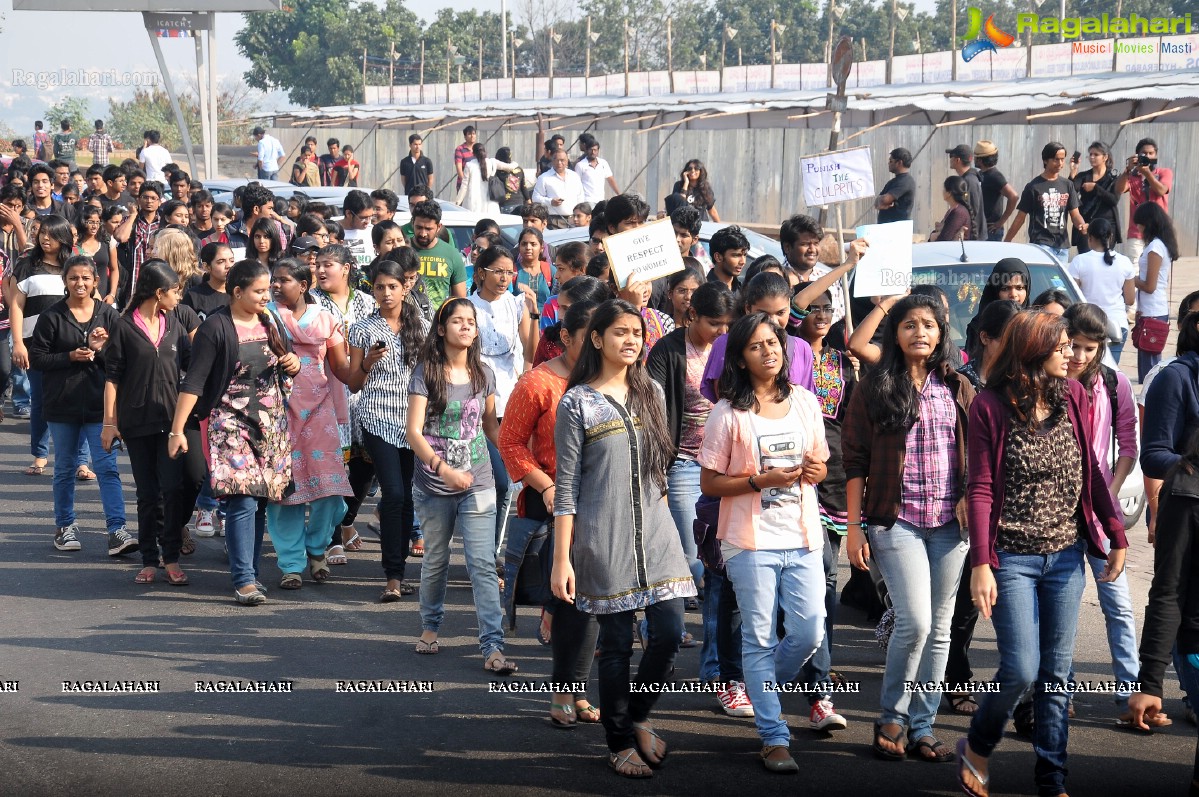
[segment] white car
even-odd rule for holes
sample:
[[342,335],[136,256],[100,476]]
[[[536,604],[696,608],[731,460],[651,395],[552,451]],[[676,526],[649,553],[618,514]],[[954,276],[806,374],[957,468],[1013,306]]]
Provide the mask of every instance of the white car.
[[[771,255],[781,262],[785,259],[780,245],[778,241],[744,227],[742,229],[751,247],[747,253],[747,263],[762,255]],[[589,237],[588,227],[573,227],[559,230],[546,230],[545,241],[552,246],[574,241],[587,242]],[[733,225],[725,223],[703,222],[700,233],[700,242],[708,251],[712,235],[718,230]]]

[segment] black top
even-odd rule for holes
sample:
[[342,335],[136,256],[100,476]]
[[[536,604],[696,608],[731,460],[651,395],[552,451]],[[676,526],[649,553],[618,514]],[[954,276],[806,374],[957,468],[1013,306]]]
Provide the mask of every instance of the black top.
[[409,155],[403,158],[400,165],[400,175],[406,193],[414,187],[423,186],[429,187],[429,178],[434,172],[433,162],[424,154],[415,160]]
[[702,193],[697,190],[693,185],[684,193],[682,180],[677,180],[674,185],[671,194],[665,200],[667,212],[671,213],[676,209],[686,204],[696,209],[700,214],[702,221],[711,221],[710,210],[715,204],[714,193],[710,202],[706,201]]
[[970,199],[970,211],[972,236],[973,240],[987,241],[986,221],[984,217],[984,203],[981,182],[981,173],[975,168],[971,168],[962,176],[966,182]]
[[182,299],[181,306],[188,307],[194,311],[198,318],[198,322],[203,322],[207,317],[220,308],[229,306],[230,296],[224,292],[217,291],[205,280],[189,288]]
[[[1079,199],[1079,210],[1084,220],[1089,224],[1100,217],[1108,220],[1113,224],[1116,242],[1122,242],[1121,227],[1117,210],[1120,196],[1113,191],[1118,177],[1110,168],[1089,192],[1083,190],[1083,184],[1094,181],[1092,168],[1078,173],[1073,180]],[[1072,228],[1071,240],[1073,245],[1084,251],[1089,251],[1087,236]]]
[[110,339],[105,348],[105,380],[117,386],[117,425],[122,438],[133,438],[163,433],[170,430],[174,415],[181,371],[187,367],[190,355],[190,343],[187,330],[174,313],[166,313],[167,323],[160,342],[156,347],[129,314],[123,315],[110,331]]
[[667,419],[673,443],[677,450],[680,439],[685,397],[687,367],[686,348],[686,328],[673,330],[658,341],[650,351],[646,364],[651,377],[664,388]]
[[916,185],[909,171],[901,174],[897,174],[886,183],[880,194],[888,194],[895,198],[894,205],[890,208],[879,210],[877,220],[879,224],[911,219]]
[[996,168],[992,168],[981,173],[982,200],[985,220],[988,224],[997,223],[1002,216],[1004,211],[1003,190],[1008,183],[1006,177]]
[[1026,185],[1020,197],[1017,209],[1027,214],[1029,222],[1028,239],[1030,243],[1043,245],[1058,249],[1066,249],[1069,242],[1067,233],[1070,211],[1079,207],[1079,198],[1073,182],[1061,176],[1053,180],[1048,180],[1039,175]]
[[42,372],[42,415],[47,422],[76,424],[97,423],[103,421],[103,393],[107,344],[91,361],[72,362],[70,356],[72,351],[86,346],[93,329],[102,328],[111,332],[120,319],[115,309],[101,301],[95,301],[91,318],[85,323],[77,322],[64,298],[40,314],[28,347],[31,367]]
[[[200,325],[193,339],[191,361],[180,388],[181,392],[196,395],[198,399],[192,414],[193,419],[206,419],[226,391],[237,369],[239,356],[239,343],[236,329],[229,308],[225,307],[215,311]],[[287,332],[278,318],[271,314],[272,319],[287,350],[292,350]]]
[[123,192],[114,200],[109,198],[104,193],[99,197],[103,210],[106,210],[114,205],[121,205],[128,211],[132,211],[136,209],[136,202],[127,192]]

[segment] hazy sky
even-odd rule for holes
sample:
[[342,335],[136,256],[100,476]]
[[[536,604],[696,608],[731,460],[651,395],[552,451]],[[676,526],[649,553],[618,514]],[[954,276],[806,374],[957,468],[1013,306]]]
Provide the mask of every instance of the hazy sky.
[[[45,110],[66,95],[88,97],[92,103],[92,112],[97,118],[106,115],[109,96],[125,100],[133,93],[132,85],[62,85],[70,81],[90,83],[103,81],[112,69],[119,79],[131,83],[160,79],[158,67],[139,13],[13,11],[12,0],[0,0],[0,120],[19,133],[31,136],[34,119],[42,118]],[[217,19],[217,77],[239,79],[249,64],[238,54],[233,38],[244,22],[241,14],[218,14]],[[194,39],[161,39],[164,56],[177,88],[196,77]],[[458,0],[451,5],[457,9],[499,10],[499,0]],[[271,94],[262,104],[265,111],[289,107],[285,94]],[[449,3],[435,0],[426,7],[428,19]],[[918,8],[932,7],[934,0],[917,0]],[[48,8],[55,0],[43,0]]]

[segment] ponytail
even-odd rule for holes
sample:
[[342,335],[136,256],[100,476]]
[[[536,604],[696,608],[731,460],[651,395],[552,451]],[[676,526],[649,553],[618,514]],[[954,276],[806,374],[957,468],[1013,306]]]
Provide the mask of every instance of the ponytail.
[[1104,253],[1103,260],[1108,265],[1113,265],[1115,257],[1114,248],[1115,231],[1114,226],[1108,219],[1100,218],[1091,222],[1088,228],[1088,237],[1102,244]]

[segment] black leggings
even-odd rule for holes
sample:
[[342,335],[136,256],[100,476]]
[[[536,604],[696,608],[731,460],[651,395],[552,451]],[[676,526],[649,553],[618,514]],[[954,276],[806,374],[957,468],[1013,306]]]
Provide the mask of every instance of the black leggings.
[[343,544],[341,532],[341,527],[353,525],[375,475],[375,468],[373,463],[360,456],[352,456],[347,464],[348,478],[354,495],[345,497],[347,509],[340,525],[335,527],[331,531],[331,541],[329,547]]

